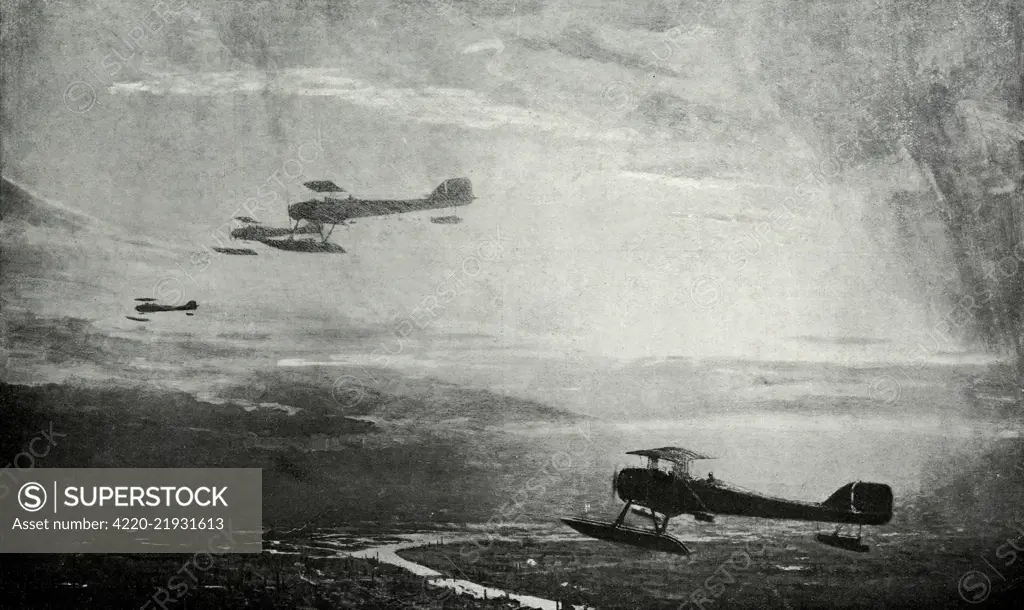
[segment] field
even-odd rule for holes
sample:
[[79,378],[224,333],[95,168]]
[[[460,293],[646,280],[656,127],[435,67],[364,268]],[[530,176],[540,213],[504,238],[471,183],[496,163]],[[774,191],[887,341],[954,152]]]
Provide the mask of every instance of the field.
[[315,609],[436,608],[439,595],[443,597],[446,609],[483,608],[503,609],[517,607],[501,600],[475,600],[469,597],[439,593],[425,584],[425,580],[398,568],[367,560],[318,557],[313,553],[302,556],[265,554],[259,555],[226,555],[209,557],[181,555],[80,556],[34,557],[29,561],[13,561],[9,555],[0,564],[0,593],[4,607],[46,609],[82,608],[154,610],[161,607],[185,609],[298,608]]
[[[605,609],[734,608],[963,608],[964,601],[985,602],[980,608],[1014,607],[1024,570],[1016,560],[986,580],[976,580],[985,570],[982,556],[994,560],[993,550],[1011,541],[1020,547],[1020,540],[982,540],[952,531],[937,533],[883,530],[869,540],[873,548],[869,554],[851,554],[818,545],[796,528],[774,529],[752,520],[739,520],[687,541],[694,553],[689,558],[657,554],[564,534],[551,524],[505,529],[492,539],[481,527],[471,542],[429,544],[398,552],[401,557],[441,573],[441,578],[467,580],[515,594],[531,595],[565,605]],[[6,556],[0,564],[0,594],[9,608],[155,608],[409,608],[517,608],[519,603],[498,597],[474,597],[427,583],[433,579],[375,560],[372,549],[408,539],[407,534],[383,535],[353,527],[343,530],[326,530],[278,541],[265,540],[264,553],[257,555],[120,555]],[[452,525],[420,539],[465,538],[465,530]],[[346,552],[370,545],[368,558],[347,557]],[[684,538],[695,526],[688,524],[676,527]],[[399,524],[394,531],[412,530],[415,524]]]
[[[402,552],[402,556],[443,572],[507,590],[603,609],[736,608],[930,608],[961,607],[974,591],[959,583],[957,576],[979,566],[978,556],[967,550],[980,544],[975,540],[943,536],[888,533],[872,541],[874,547],[869,554],[856,555],[816,545],[810,536],[735,536],[706,540],[690,546],[696,552],[688,558],[654,554],[597,541],[552,541],[493,542],[479,555],[472,554],[475,545],[418,548]],[[1010,581],[997,583],[994,575],[987,607],[1009,607],[1019,591],[1011,586],[1012,578],[1024,578],[1024,569],[1018,564],[1015,572],[1003,573]],[[958,594],[961,585],[968,597]]]

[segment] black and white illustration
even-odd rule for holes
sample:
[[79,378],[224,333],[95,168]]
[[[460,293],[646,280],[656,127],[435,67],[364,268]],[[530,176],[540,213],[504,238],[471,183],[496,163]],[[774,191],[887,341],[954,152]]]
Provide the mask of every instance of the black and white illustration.
[[719,609],[1018,607],[1024,572],[1024,3],[1004,0],[0,0],[0,506],[0,538],[44,503],[43,469],[262,469],[262,553],[226,552],[220,541],[197,553],[161,552],[159,539],[138,532],[139,553],[2,554],[0,606],[13,608],[182,609],[470,608]]

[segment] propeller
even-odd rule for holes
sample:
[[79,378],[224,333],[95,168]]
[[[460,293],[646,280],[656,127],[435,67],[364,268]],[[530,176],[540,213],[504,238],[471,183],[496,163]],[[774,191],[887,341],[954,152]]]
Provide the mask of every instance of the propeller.
[[611,485],[611,498],[613,502],[617,497],[617,482],[620,471],[619,466],[614,469]]

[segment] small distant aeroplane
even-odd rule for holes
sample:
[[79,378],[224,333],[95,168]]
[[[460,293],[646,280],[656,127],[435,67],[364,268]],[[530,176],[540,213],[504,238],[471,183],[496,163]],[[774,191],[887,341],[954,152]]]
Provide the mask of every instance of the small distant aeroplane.
[[[800,520],[840,524],[832,534],[817,534],[816,539],[826,545],[857,552],[867,552],[869,547],[861,543],[860,530],[856,536],[839,534],[844,525],[884,525],[892,519],[893,495],[890,485],[857,481],[844,485],[823,502],[815,503],[773,497],[725,483],[709,474],[707,480],[690,476],[690,465],[693,461],[715,459],[677,446],[628,452],[648,459],[646,467],[628,468],[614,474],[612,491],[627,503],[615,521],[610,523],[584,518],[562,518],[564,523],[587,536],[658,551],[686,555],[691,553],[683,542],[666,532],[670,518],[682,514],[692,514],[696,521],[713,522],[717,515],[732,515],[784,520]],[[630,509],[653,520],[654,531],[623,525]],[[674,466],[667,470],[659,467],[659,459]],[[633,505],[645,508],[638,512]],[[658,513],[664,516],[659,523]]]
[[[471,181],[467,178],[454,178],[443,181],[432,193],[422,198],[405,200],[363,200],[354,198],[350,193],[346,199],[329,196],[346,191],[330,180],[309,181],[303,184],[314,192],[326,194],[322,200],[313,199],[296,203],[288,206],[288,216],[296,222],[290,229],[290,240],[298,228],[301,221],[305,221],[316,228],[325,244],[337,225],[356,218],[404,213],[469,205],[476,198],[473,194]],[[331,227],[325,234],[323,228],[329,225]]]
[[185,304],[180,306],[161,305],[153,303],[144,303],[135,307],[135,310],[141,313],[170,312],[175,311],[184,311],[188,312],[196,310],[198,307],[197,301],[191,300]]

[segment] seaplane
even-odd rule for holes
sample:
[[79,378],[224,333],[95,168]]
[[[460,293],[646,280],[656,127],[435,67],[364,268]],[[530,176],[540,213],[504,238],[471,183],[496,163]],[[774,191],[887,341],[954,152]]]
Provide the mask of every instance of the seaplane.
[[191,300],[183,305],[161,305],[151,302],[145,302],[135,307],[136,311],[143,313],[168,312],[182,311],[189,312],[198,309],[197,301]]
[[[142,303],[136,306],[135,310],[141,314],[164,312],[174,312],[181,311],[186,312],[186,316],[193,316],[196,309],[198,309],[198,305],[196,301],[192,300],[183,305],[162,305],[155,303],[156,299],[150,298],[136,298],[135,301]],[[139,322],[149,322],[148,318],[136,316],[126,316],[127,319]]]
[[[836,548],[857,552],[867,552],[870,548],[862,542],[861,531],[864,525],[873,526],[884,525],[892,519],[893,495],[890,485],[857,481],[844,485],[822,502],[818,503],[779,498],[744,489],[716,478],[710,472],[706,480],[691,475],[691,464],[696,461],[716,459],[678,446],[626,452],[647,459],[644,466],[624,469],[613,474],[612,490],[626,504],[613,523],[586,518],[562,518],[565,524],[586,536],[661,552],[689,555],[690,551],[682,541],[667,532],[669,519],[689,513],[698,522],[713,523],[718,515],[743,516],[782,520],[794,520],[839,524],[833,533],[816,535],[817,541]],[[654,531],[624,524],[630,510],[637,514],[650,517]],[[841,534],[842,527],[858,525],[857,536]]]
[[[472,184],[468,178],[453,178],[444,181],[431,193],[422,198],[403,200],[370,200],[358,199],[349,194],[347,198],[338,194],[347,192],[331,180],[315,180],[303,184],[312,191],[323,195],[322,199],[312,199],[288,205],[288,215],[295,223],[289,227],[293,236],[302,220],[316,228],[325,244],[338,223],[345,224],[355,218],[449,208],[468,205],[477,198],[473,195]],[[447,221],[454,217],[442,217]],[[326,226],[331,228],[324,232]]]

